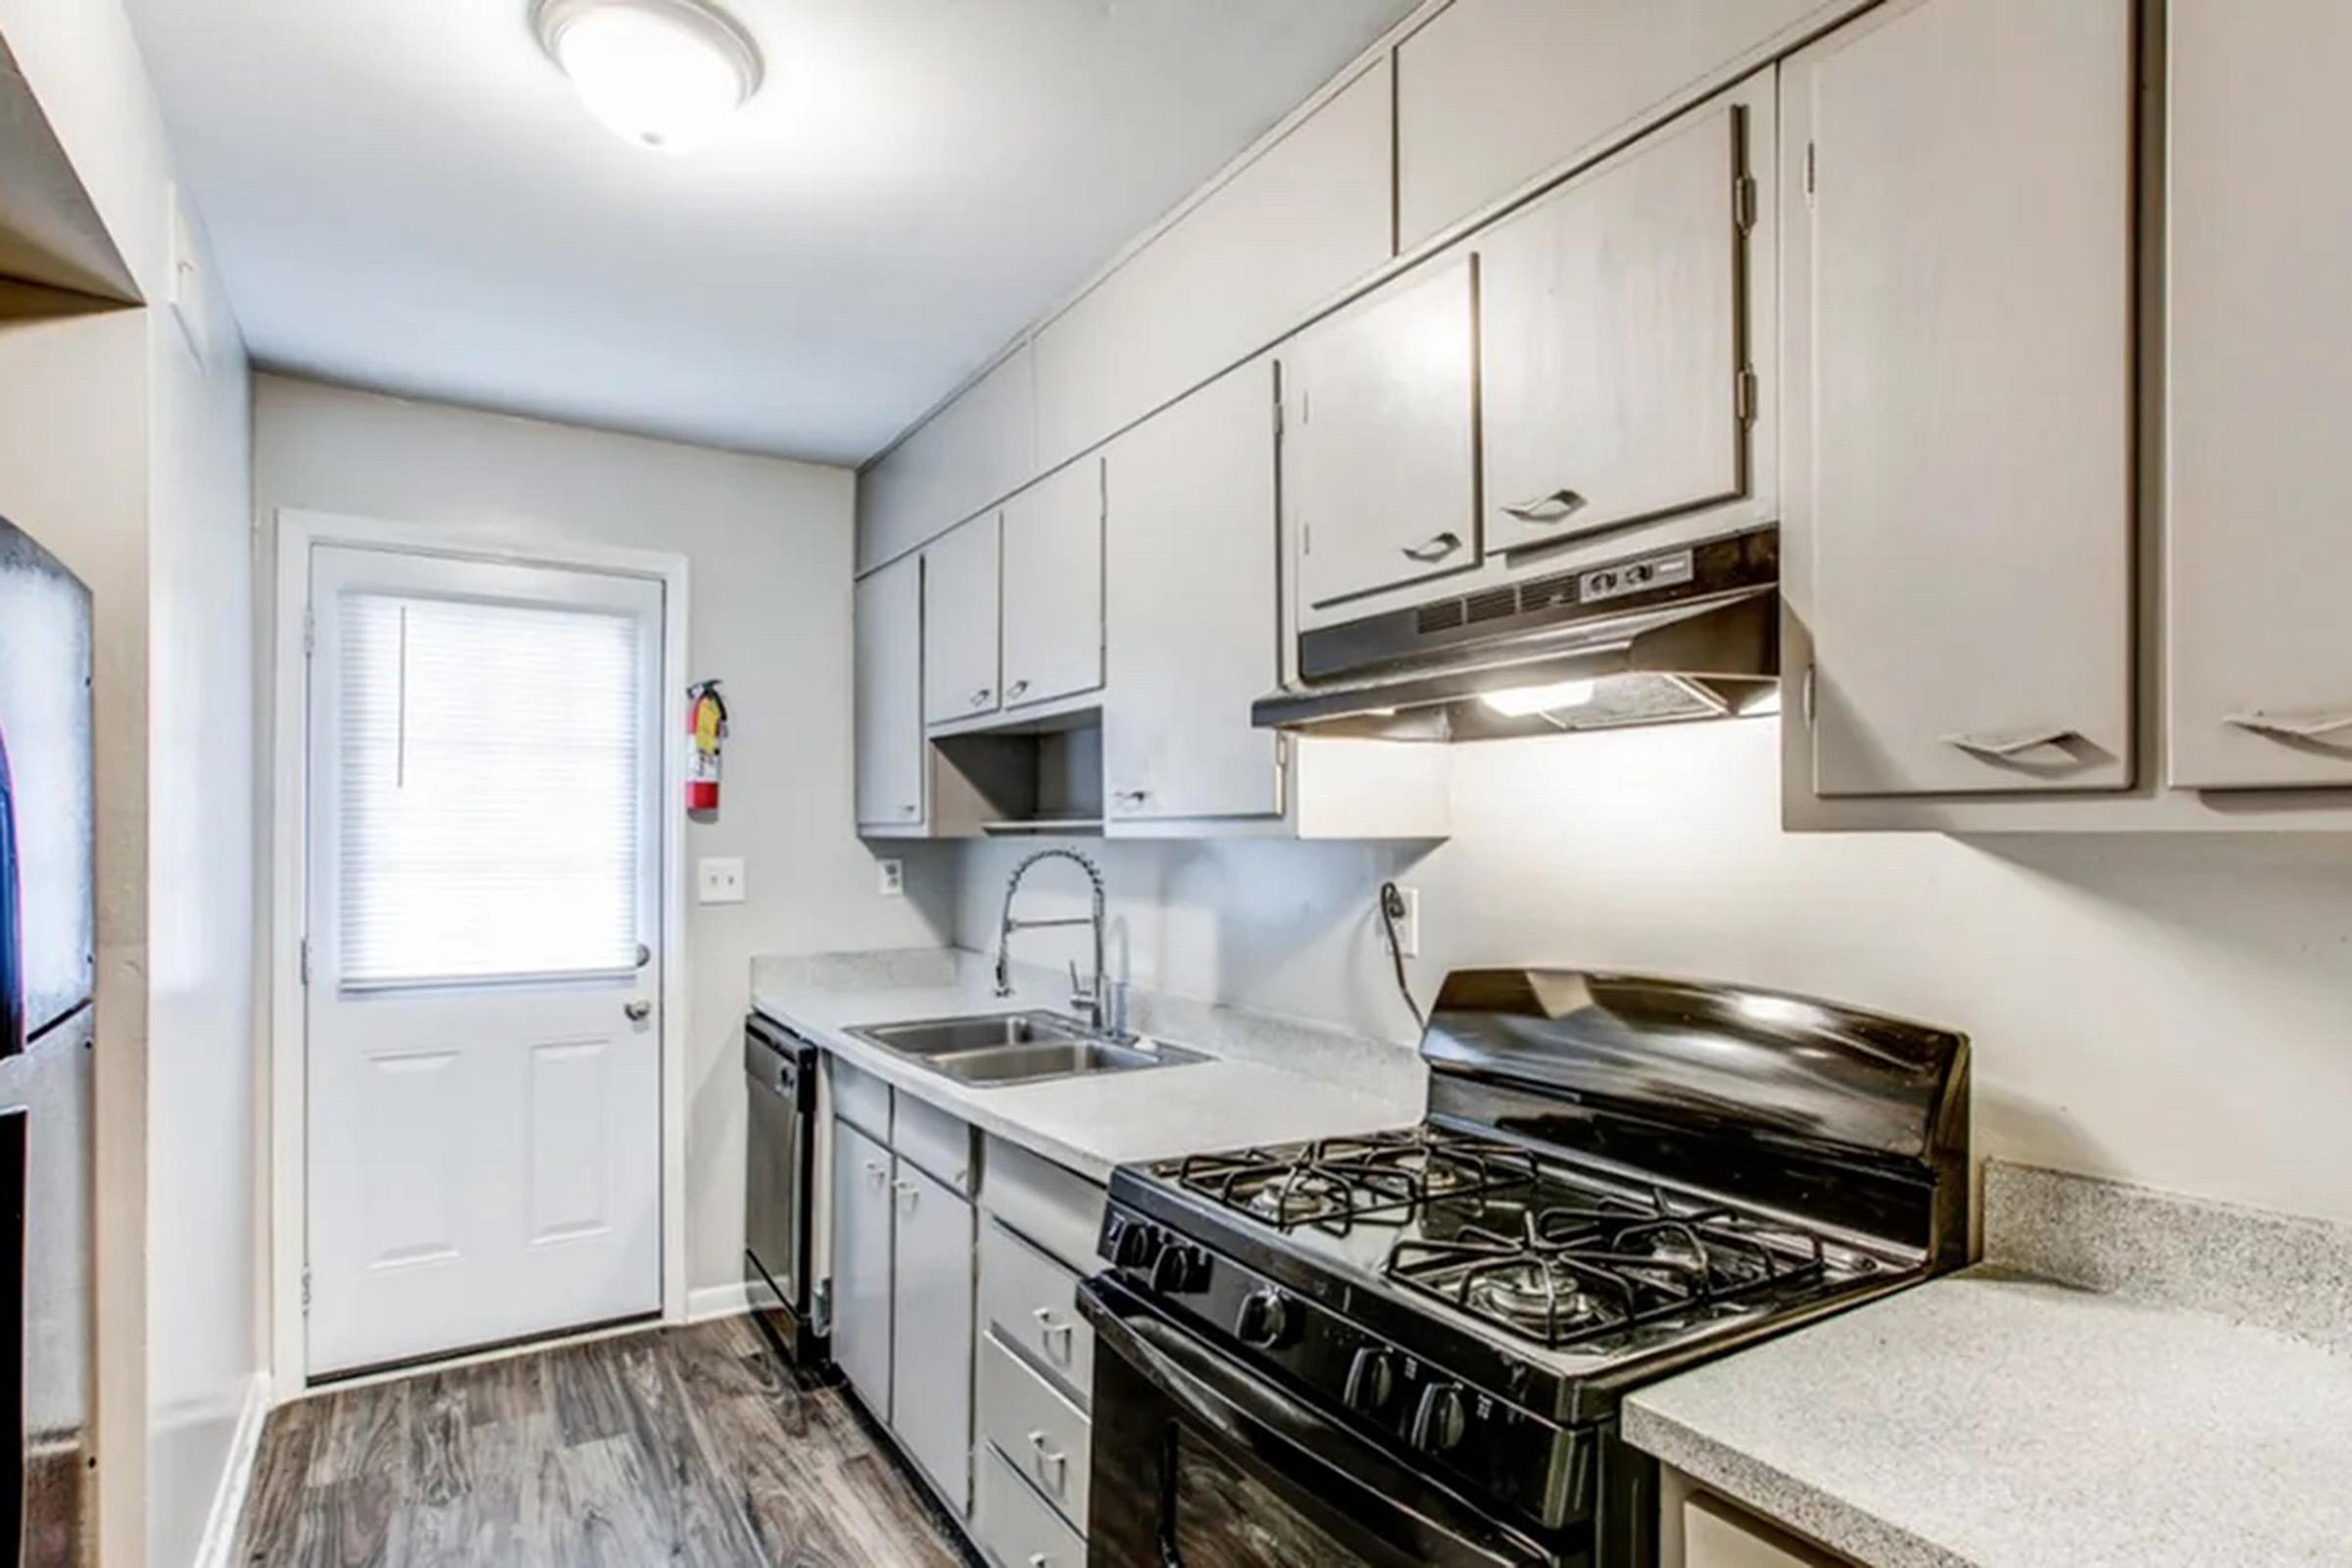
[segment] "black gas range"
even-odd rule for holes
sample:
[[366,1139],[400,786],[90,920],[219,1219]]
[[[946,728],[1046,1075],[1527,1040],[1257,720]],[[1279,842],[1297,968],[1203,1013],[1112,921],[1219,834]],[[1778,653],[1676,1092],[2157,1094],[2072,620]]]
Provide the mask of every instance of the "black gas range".
[[1114,1174],[1101,1246],[1112,1270],[1088,1283],[1081,1301],[1097,1330],[1091,1562],[1102,1568],[1456,1563],[1644,1568],[1655,1560],[1656,1466],[1617,1440],[1617,1402],[1630,1388],[1956,1265],[1965,1250],[1969,1052],[1962,1036],[1791,996],[1654,977],[1518,969],[1457,972],[1446,980],[1421,1047],[1431,1071],[1429,1119],[1394,1132],[1122,1167]]

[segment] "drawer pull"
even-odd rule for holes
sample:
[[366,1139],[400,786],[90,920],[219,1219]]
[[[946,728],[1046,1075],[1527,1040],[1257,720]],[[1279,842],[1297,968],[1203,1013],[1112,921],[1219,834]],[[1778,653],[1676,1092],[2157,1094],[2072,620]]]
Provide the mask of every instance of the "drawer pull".
[[1012,682],[1005,688],[1005,696],[1008,701],[1016,700],[1023,696],[1029,687],[1030,682],[1024,678]]
[[2082,739],[2080,732],[2070,728],[2050,728],[1988,736],[1956,734],[1942,737],[1943,743],[1974,756],[1996,761],[2012,761],[2028,753],[2044,748],[2065,749],[2067,742]]
[[914,1210],[919,1194],[917,1187],[911,1182],[900,1182],[892,1184],[899,1195],[900,1203],[903,1210],[910,1213]]
[[1041,1326],[1041,1338],[1051,1351],[1052,1343],[1057,1335],[1061,1342],[1060,1359],[1068,1360],[1071,1352],[1074,1324],[1054,1322],[1050,1307],[1038,1307],[1033,1309],[1033,1315]]
[[1034,1431],[1028,1434],[1028,1440],[1036,1455],[1040,1468],[1050,1465],[1055,1470],[1054,1485],[1058,1492],[1066,1481],[1068,1462],[1066,1452],[1051,1448],[1046,1432]]
[[1400,547],[1400,553],[1409,559],[1426,564],[1442,560],[1462,546],[1462,539],[1456,534],[1447,530],[1435,535],[1418,545]]
[[888,1173],[886,1163],[879,1160],[866,1160],[863,1166],[869,1178],[879,1184],[885,1181]]
[[2292,742],[2310,742],[2325,741],[2352,728],[2352,713],[2320,714],[2301,717],[2272,714],[2257,711],[2229,715],[2224,721],[2228,724],[2269,738]]

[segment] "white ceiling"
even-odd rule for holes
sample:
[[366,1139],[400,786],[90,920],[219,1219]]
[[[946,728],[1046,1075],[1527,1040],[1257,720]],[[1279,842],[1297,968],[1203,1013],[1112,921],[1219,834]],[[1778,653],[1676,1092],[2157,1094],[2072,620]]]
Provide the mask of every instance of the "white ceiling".
[[629,147],[592,121],[534,41],[524,0],[127,0],[229,294],[257,360],[273,367],[406,393],[719,445],[837,462],[862,461],[1408,10],[1413,0],[731,0],[768,61],[764,88],[719,144],[673,157]]

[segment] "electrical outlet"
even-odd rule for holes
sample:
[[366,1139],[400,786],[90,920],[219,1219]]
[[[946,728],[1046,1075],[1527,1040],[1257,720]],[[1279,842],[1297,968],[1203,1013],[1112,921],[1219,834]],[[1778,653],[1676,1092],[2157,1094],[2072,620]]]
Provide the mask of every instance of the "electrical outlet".
[[706,858],[698,860],[698,902],[703,905],[739,904],[746,900],[745,863],[741,858]]
[[878,892],[881,897],[903,897],[905,893],[905,862],[902,858],[888,858],[877,859]]
[[1410,958],[1419,956],[1421,949],[1420,897],[1418,889],[1399,885],[1397,891],[1401,907],[1396,919],[1398,946],[1403,956]]

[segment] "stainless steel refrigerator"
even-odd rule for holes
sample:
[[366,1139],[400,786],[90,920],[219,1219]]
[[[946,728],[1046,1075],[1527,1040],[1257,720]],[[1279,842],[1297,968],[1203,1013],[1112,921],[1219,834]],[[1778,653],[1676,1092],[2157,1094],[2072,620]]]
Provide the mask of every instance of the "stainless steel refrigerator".
[[90,595],[80,582],[14,524],[0,517],[0,1447],[11,1454],[0,1480],[0,1568],[81,1568],[90,1554],[92,1355],[91,1116],[95,930]]

